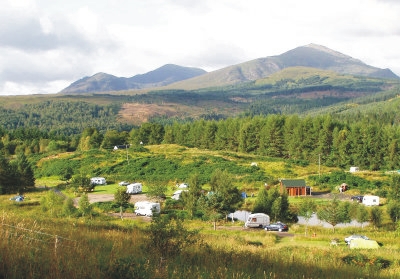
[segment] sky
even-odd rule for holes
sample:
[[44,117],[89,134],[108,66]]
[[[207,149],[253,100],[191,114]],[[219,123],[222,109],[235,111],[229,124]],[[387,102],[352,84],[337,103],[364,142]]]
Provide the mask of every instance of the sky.
[[67,0],[3,0],[0,9],[0,95],[19,95],[57,93],[76,80],[102,72],[121,77],[128,77],[149,72],[167,64],[201,68],[207,71],[212,71],[258,58],[281,54],[294,48],[312,43],[321,45],[350,56],[372,66],[390,69],[400,77],[400,0],[282,0],[277,1],[259,0]]

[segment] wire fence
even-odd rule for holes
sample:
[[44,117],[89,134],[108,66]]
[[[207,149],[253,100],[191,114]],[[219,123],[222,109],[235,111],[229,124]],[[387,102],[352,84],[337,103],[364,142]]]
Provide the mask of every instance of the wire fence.
[[18,226],[5,223],[0,223],[1,227],[1,235],[2,239],[9,239],[17,241],[21,241],[22,240],[31,243],[35,242],[42,243],[48,245],[54,245],[54,253],[56,257],[58,250],[62,245],[62,247],[77,248],[78,242],[74,240],[57,235],[51,234],[36,230],[26,228],[22,226]]

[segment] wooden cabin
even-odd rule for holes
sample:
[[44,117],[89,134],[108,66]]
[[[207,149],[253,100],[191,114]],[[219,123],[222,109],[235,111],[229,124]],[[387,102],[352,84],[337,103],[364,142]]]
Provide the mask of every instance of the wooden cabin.
[[280,181],[281,191],[282,193],[287,192],[288,196],[302,196],[311,195],[311,189],[310,187],[306,185],[306,183],[304,179],[281,179]]

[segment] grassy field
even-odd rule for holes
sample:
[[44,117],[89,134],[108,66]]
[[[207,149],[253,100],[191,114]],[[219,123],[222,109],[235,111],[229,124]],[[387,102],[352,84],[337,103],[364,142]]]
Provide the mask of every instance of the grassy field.
[[[278,233],[257,229],[244,229],[244,222],[219,220],[216,231],[211,221],[185,219],[183,223],[171,217],[167,223],[160,223],[165,212],[158,218],[130,216],[133,208],[127,208],[125,218],[118,218],[119,207],[112,206],[112,202],[95,203],[90,214],[65,214],[65,203],[58,194],[51,196],[49,189],[60,187],[65,197],[77,198],[75,191],[62,186],[66,183],[56,174],[63,166],[73,162],[80,172],[106,177],[108,185],[96,187],[92,194],[114,194],[119,187],[118,182],[124,180],[142,182],[144,194],[153,183],[162,183],[168,187],[167,200],[177,188],[175,184],[184,182],[190,174],[201,168],[202,172],[211,174],[214,168],[229,169],[237,173],[235,182],[241,191],[257,194],[264,181],[242,179],[252,162],[258,162],[257,172],[276,182],[276,177],[305,178],[320,173],[328,173],[337,169],[324,167],[311,162],[308,166],[301,166],[272,158],[226,152],[206,151],[174,145],[148,146],[147,152],[131,152],[127,163],[125,152],[91,151],[87,153],[66,153],[39,159],[36,163],[41,174],[36,179],[37,191],[25,193],[25,202],[16,202],[9,200],[13,195],[0,195],[0,251],[0,278],[183,278],[233,278],[237,279],[270,278],[341,278],[397,278],[400,273],[400,252],[398,241],[400,230],[393,224],[385,213],[381,227],[351,227],[331,229],[320,226],[307,226],[291,223],[289,233]],[[350,249],[343,241],[345,237],[352,234],[364,234],[380,243],[379,249]],[[356,175],[372,181],[387,179],[377,172],[361,172]],[[160,181],[158,175],[173,164],[177,173],[164,173],[170,178]],[[242,210],[250,210],[257,197],[250,197],[245,200]],[[302,197],[290,197],[290,207],[299,207]],[[314,191],[330,192],[324,185],[311,185]],[[326,202],[326,198],[315,198],[317,205]],[[358,189],[351,189],[346,195],[357,194]],[[339,239],[339,245],[331,245],[332,239]],[[136,179],[135,174],[142,171],[142,179]],[[381,208],[386,213],[384,199]],[[207,181],[202,187],[208,189]]]
[[[245,229],[242,222],[228,222],[220,221],[215,232],[211,223],[198,220],[185,220],[184,227],[189,231],[198,230],[196,237],[200,242],[182,248],[178,253],[162,257],[159,251],[154,251],[147,248],[152,240],[149,236],[149,223],[140,218],[122,220],[101,214],[91,218],[85,217],[71,218],[51,217],[40,209],[40,199],[47,192],[43,190],[27,194],[26,202],[18,203],[9,200],[11,195],[0,196],[1,226],[0,248],[2,252],[0,256],[0,277],[5,278],[241,278],[396,278],[400,272],[400,253],[398,242],[399,233],[386,223],[378,230],[370,226],[365,228],[337,228],[335,231],[318,226],[308,228],[307,236],[303,225],[291,224],[289,232],[280,234],[259,229]],[[362,233],[378,241],[381,245],[379,249],[369,250],[364,249],[352,250],[343,242],[344,237],[354,233]],[[341,240],[338,246],[332,246],[330,241],[335,238]],[[116,185],[109,185],[103,188],[111,192]]]

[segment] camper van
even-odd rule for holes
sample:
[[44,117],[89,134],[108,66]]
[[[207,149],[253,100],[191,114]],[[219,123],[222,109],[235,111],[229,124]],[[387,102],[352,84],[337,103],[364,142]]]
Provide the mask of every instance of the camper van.
[[270,224],[270,218],[267,214],[261,213],[254,213],[249,215],[247,220],[245,223],[245,227],[254,228],[263,228],[268,225]]
[[372,206],[376,205],[379,206],[380,200],[379,202],[379,197],[377,196],[364,196],[362,202],[364,205],[368,206]]
[[135,211],[136,215],[151,216],[153,216],[153,213],[157,213],[156,214],[160,213],[160,205],[161,204],[147,201],[140,201],[135,203]]
[[179,200],[181,196],[182,192],[186,192],[189,190],[176,190],[178,191],[174,192],[171,198],[175,200]]
[[137,194],[142,192],[142,184],[140,183],[133,183],[128,185],[127,184],[127,188],[126,193],[131,194]]
[[351,169],[350,170],[349,169],[350,173],[359,172],[359,167],[353,167],[355,166],[349,168]]
[[90,179],[91,184],[96,185],[106,185],[106,179],[103,177],[94,177]]

